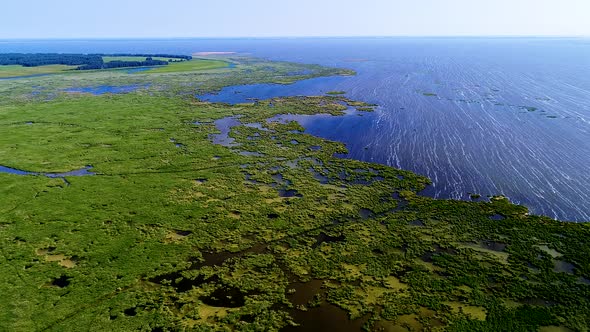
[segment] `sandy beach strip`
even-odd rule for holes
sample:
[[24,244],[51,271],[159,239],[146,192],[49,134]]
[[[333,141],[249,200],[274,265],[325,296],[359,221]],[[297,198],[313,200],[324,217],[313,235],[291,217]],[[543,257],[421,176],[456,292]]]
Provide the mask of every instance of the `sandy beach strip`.
[[221,55],[225,55],[236,54],[236,52],[227,52],[213,51],[209,51],[207,52],[201,52],[193,53],[193,56],[204,56]]

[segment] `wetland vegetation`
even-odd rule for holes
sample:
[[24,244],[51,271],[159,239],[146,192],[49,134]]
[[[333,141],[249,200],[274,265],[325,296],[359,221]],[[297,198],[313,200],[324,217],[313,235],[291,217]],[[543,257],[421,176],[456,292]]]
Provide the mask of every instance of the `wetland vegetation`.
[[[298,122],[274,120],[285,114],[327,114],[338,116],[351,109],[370,113],[375,106],[334,93],[323,96],[276,98],[232,105],[199,101],[194,95],[240,84],[269,83],[286,84],[313,77],[354,74],[347,70],[230,56],[208,60],[234,64],[195,70],[190,61],[170,65],[159,71],[133,74],[115,71],[62,74],[0,83],[0,127],[0,166],[24,172],[0,172],[0,237],[2,241],[0,260],[0,329],[15,331],[107,331],[319,330],[329,327],[344,331],[372,330],[393,331],[445,330],[456,331],[536,331],[549,328],[586,332],[590,323],[590,235],[588,224],[567,223],[528,214],[526,209],[498,196],[485,201],[473,193],[473,201],[438,200],[419,195],[431,181],[414,173],[376,164],[336,157],[347,150],[343,144],[308,135]],[[142,87],[123,94],[70,93],[69,88],[136,85]],[[74,170],[91,170],[91,176],[68,173]]]

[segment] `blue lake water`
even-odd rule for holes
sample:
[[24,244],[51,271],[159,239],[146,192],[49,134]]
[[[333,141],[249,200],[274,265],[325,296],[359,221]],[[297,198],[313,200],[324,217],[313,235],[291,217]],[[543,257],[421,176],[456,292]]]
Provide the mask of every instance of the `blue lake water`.
[[432,179],[434,184],[428,193],[436,197],[467,199],[470,192],[488,195],[504,194],[515,202],[525,204],[535,213],[567,220],[590,221],[590,39],[506,38],[320,38],[316,39],[183,39],[161,40],[23,41],[0,42],[0,52],[164,52],[190,54],[201,51],[233,51],[265,58],[350,68],[358,72],[357,77],[317,79],[286,86],[266,85],[231,87],[216,95],[201,96],[212,101],[238,102],[284,95],[322,94],[331,90],[345,90],[348,97],[380,105],[374,113],[339,117],[317,116],[298,118],[308,133],[345,142],[350,151],[348,157],[385,164],[414,171]]
[[10,80],[23,79],[39,77],[51,75],[52,74],[36,74],[32,75],[16,76],[10,77],[6,77],[0,78],[0,81],[5,80]]
[[132,74],[144,72],[154,69],[154,67],[138,67],[140,68],[125,69],[126,73],[128,74]]
[[69,93],[84,93],[96,95],[101,95],[109,93],[113,94],[126,93],[132,92],[146,87],[147,89],[148,85],[125,85],[121,86],[101,85],[103,86],[89,87],[74,87],[63,90]]
[[21,170],[0,165],[0,173],[4,173],[16,175],[27,176],[45,176],[51,178],[60,178],[71,177],[88,176],[95,175],[95,173],[89,171],[94,167],[90,166],[87,166],[81,169],[71,171],[62,173],[40,173]]
[[328,88],[353,77],[323,77],[299,81],[290,85],[276,84],[264,84],[242,85],[227,87],[216,93],[197,96],[200,100],[214,102],[223,102],[233,104],[239,103],[252,102],[252,98],[261,99],[267,99],[279,96],[322,95],[331,90]]

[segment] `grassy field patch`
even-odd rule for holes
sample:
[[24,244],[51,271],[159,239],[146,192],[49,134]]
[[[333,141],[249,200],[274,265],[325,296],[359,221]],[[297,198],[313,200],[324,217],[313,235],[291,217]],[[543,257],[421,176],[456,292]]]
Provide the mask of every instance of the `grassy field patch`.
[[206,70],[225,68],[229,66],[229,62],[218,60],[198,59],[194,59],[190,61],[186,61],[175,63],[170,63],[169,65],[157,68],[152,70],[146,73],[153,74],[160,73],[183,72],[201,71]]
[[68,70],[72,70],[77,68],[77,66],[55,65],[50,65],[34,67],[25,67],[18,65],[8,65],[6,66],[0,66],[0,78],[4,78],[26,76],[44,74],[49,74],[63,72]]

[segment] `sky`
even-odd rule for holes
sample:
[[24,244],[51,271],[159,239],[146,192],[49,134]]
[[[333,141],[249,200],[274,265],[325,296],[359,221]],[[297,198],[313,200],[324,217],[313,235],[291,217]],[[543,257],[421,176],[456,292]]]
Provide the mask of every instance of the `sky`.
[[94,1],[72,0],[30,0],[26,1],[5,1],[1,4],[0,39],[39,38],[83,38],[218,37],[286,37],[309,36],[515,36],[590,36],[590,0],[164,0],[108,0]]

